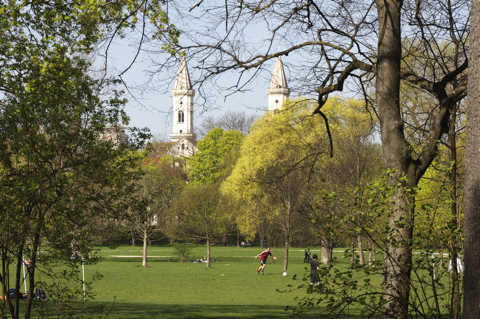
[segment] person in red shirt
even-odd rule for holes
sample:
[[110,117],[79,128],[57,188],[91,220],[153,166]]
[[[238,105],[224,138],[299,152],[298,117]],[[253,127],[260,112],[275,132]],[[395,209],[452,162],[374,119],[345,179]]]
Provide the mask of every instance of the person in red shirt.
[[266,250],[265,250],[258,254],[255,258],[257,258],[260,256],[261,261],[261,265],[259,269],[258,268],[257,273],[258,275],[261,269],[262,275],[264,274],[264,270],[266,263],[266,261],[269,255],[273,257],[276,261],[277,258],[273,256],[271,252],[270,251],[270,247],[267,247]]

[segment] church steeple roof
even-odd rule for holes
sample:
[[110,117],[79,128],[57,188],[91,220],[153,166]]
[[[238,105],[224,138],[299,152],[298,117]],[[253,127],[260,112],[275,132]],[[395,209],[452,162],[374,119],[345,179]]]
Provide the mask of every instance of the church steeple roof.
[[181,61],[176,80],[174,90],[191,90],[192,87],[190,78],[189,74],[185,57],[183,57]]
[[274,69],[272,75],[270,86],[271,89],[282,88],[288,88],[281,57],[277,57],[277,58]]

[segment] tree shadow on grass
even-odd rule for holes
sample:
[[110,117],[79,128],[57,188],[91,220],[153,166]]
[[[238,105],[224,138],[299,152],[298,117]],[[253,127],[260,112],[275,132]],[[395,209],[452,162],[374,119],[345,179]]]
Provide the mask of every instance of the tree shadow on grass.
[[[113,305],[105,306],[102,313],[109,318],[201,318],[247,318],[251,319],[280,318],[291,318],[293,314],[292,311],[285,311],[285,307],[281,306],[255,305],[233,305],[229,306],[225,305],[165,305],[134,303],[116,303]],[[91,309],[98,309],[99,303],[90,301]],[[342,316],[341,319],[352,318],[360,318],[356,316]]]

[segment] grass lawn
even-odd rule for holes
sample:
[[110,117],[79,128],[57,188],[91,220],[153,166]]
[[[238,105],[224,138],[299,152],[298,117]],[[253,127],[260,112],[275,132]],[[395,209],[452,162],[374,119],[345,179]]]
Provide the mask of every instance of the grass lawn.
[[[295,289],[305,283],[304,276],[309,273],[309,265],[303,263],[304,250],[300,248],[290,248],[289,255],[288,275],[283,277],[283,248],[273,248],[272,253],[279,258],[276,262],[269,256],[264,276],[256,274],[261,260],[253,258],[263,249],[256,247],[243,248],[214,246],[211,251],[212,259],[219,260],[206,269],[206,264],[198,263],[178,263],[174,248],[166,246],[151,246],[148,250],[148,267],[142,267],[142,247],[123,246],[113,250],[105,247],[99,248],[99,253],[104,259],[100,264],[85,266],[86,277],[89,282],[97,272],[104,276],[101,280],[94,282],[92,292],[96,295],[95,299],[86,301],[92,314],[86,317],[131,318],[287,318],[292,315],[292,311],[285,311],[286,306],[296,306],[295,297],[307,297],[306,288]],[[195,258],[202,258],[206,253],[206,245],[189,245]],[[338,260],[337,266],[348,267],[350,261],[343,257],[342,249],[335,249],[334,256]],[[370,276],[373,286],[380,287],[382,279],[380,275]],[[320,248],[312,248],[312,255],[321,253]],[[353,318],[355,313],[348,314],[348,310],[344,318]],[[102,314],[96,310],[99,305],[104,309]],[[292,285],[294,289],[289,289],[287,285]],[[278,290],[289,290],[282,293]],[[51,304],[46,302],[50,310]]]
[[[302,279],[307,265],[303,263],[304,252],[300,249],[292,249],[290,253],[288,275],[283,277],[282,258],[274,262],[270,256],[263,276],[255,274],[261,261],[254,258],[262,249],[260,248],[212,247],[212,259],[219,260],[208,269],[204,263],[177,263],[172,247],[149,247],[147,268],[141,266],[142,248],[129,246],[112,250],[103,248],[100,253],[105,258],[103,262],[86,270],[87,274],[91,271],[97,271],[106,276],[94,285],[95,300],[90,303],[94,305],[102,304],[109,308],[115,302],[109,317],[116,318],[268,318],[289,317],[291,312],[285,312],[285,306],[295,304],[294,296],[306,296],[304,289],[286,293],[279,293],[276,289],[285,290],[288,284],[301,285],[303,280],[292,281],[293,274]],[[192,250],[195,257],[202,258],[206,253],[206,246],[193,246]],[[273,249],[273,255],[278,256],[283,255],[283,249]],[[137,257],[119,257],[121,256],[139,256]],[[321,251],[314,251],[319,255]]]

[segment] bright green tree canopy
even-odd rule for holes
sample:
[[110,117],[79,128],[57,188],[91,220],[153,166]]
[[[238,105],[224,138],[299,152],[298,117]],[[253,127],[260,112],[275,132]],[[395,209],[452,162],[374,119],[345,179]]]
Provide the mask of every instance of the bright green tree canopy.
[[197,145],[198,152],[187,162],[191,168],[189,175],[195,184],[202,184],[217,181],[221,175],[221,171],[219,167],[222,162],[222,158],[229,152],[241,145],[244,139],[244,135],[240,131],[232,130],[224,131],[222,128],[218,127],[211,130],[204,139],[200,140]]

